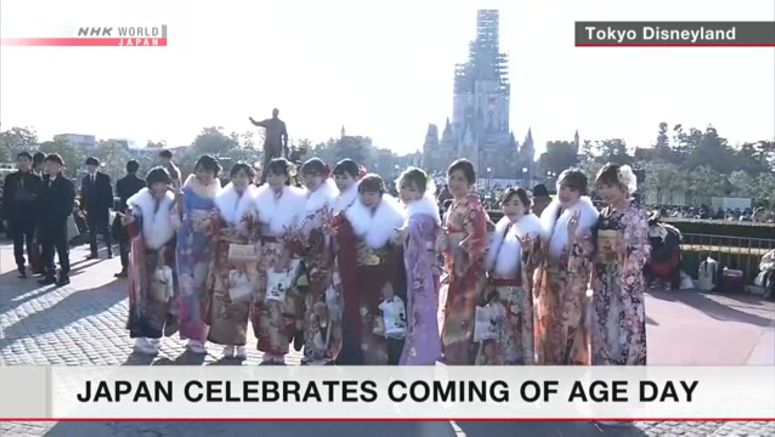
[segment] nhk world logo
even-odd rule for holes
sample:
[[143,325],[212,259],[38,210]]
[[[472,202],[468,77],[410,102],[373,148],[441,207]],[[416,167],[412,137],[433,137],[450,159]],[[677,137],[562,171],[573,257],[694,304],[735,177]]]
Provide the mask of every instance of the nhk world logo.
[[99,47],[112,46],[135,47],[162,47],[168,45],[167,30],[167,25],[160,25],[156,26],[81,26],[69,28],[65,31],[57,31],[58,35],[27,37],[0,38],[0,44],[7,46],[95,46]]

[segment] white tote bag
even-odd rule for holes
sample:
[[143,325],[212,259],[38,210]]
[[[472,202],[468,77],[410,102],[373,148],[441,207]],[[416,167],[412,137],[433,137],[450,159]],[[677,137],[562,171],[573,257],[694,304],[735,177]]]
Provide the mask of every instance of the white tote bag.
[[384,337],[398,339],[405,338],[407,329],[407,319],[405,306],[403,300],[397,296],[393,296],[392,299],[383,301],[379,306],[380,310],[382,311],[384,324]]
[[284,301],[287,291],[294,286],[294,281],[298,275],[300,264],[300,260],[292,260],[288,269],[281,272],[276,272],[272,269],[267,270],[267,287],[266,298],[267,300]]
[[477,306],[475,312],[474,337],[474,342],[480,342],[485,340],[496,339],[498,338],[498,329],[500,321],[500,306],[498,305],[489,304],[485,306]]

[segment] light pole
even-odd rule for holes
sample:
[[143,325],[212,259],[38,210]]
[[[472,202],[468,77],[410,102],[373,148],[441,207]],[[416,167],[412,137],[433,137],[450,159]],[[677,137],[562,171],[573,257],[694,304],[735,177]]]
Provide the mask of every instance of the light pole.
[[490,190],[491,186],[491,175],[492,171],[491,167],[487,167],[486,172],[487,170],[488,178],[488,182],[487,187],[488,191]]
[[525,167],[523,167],[522,170],[522,180],[523,186],[524,184],[526,188],[529,188],[529,184],[530,185],[528,181],[526,181],[528,169]]

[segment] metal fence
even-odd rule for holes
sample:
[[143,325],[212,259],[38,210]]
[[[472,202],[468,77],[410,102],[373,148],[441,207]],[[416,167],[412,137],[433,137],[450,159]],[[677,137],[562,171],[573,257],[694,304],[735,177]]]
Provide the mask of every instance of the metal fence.
[[732,269],[737,269],[742,271],[747,284],[752,284],[754,279],[759,272],[759,263],[763,255],[769,251],[775,249],[775,238],[752,238],[705,234],[684,233],[681,246],[683,270],[695,277],[700,263],[709,257]]

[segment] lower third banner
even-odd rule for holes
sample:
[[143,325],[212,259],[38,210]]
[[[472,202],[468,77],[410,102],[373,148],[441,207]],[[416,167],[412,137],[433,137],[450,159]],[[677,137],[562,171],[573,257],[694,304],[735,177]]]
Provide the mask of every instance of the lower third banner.
[[[0,418],[76,419],[313,420],[686,420],[775,420],[775,373],[771,367],[577,367],[526,366],[508,367],[317,367],[180,366],[174,367],[59,367],[36,368],[42,374],[34,390],[7,397],[0,405]],[[21,386],[20,375],[13,367],[0,367],[0,381],[3,387]],[[32,368],[25,368],[25,378],[32,378]]]

